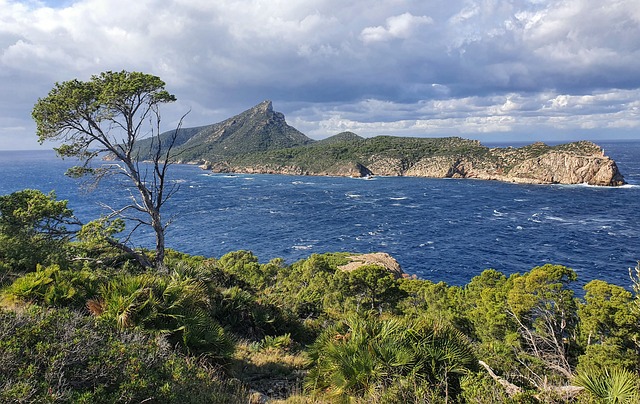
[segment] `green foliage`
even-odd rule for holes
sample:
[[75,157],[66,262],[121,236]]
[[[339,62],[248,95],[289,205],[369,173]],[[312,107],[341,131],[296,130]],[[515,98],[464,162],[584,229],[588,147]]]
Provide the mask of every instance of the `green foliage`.
[[262,289],[272,284],[275,280],[276,275],[278,271],[282,266],[282,260],[274,260],[267,264],[261,265],[258,261],[258,259],[252,252],[240,250],[235,252],[230,252],[226,254],[219,259],[218,264],[223,271],[233,275],[246,284],[256,289]]
[[22,273],[35,270],[38,263],[46,265],[63,261],[66,257],[65,246],[73,234],[73,229],[68,228],[79,225],[72,212],[67,206],[67,201],[57,201],[55,193],[44,194],[40,191],[28,189],[0,197],[0,272]]
[[407,295],[398,305],[405,315],[413,317],[420,317],[427,316],[436,321],[452,323],[457,328],[463,330],[469,330],[470,326],[463,309],[467,306],[467,300],[464,298],[462,289],[455,286],[450,286],[443,282],[434,283],[428,280],[408,279],[398,279],[400,289]]
[[405,292],[400,289],[396,280],[393,275],[386,269],[377,265],[364,265],[350,272],[338,272],[337,275],[338,282],[344,284],[344,296],[347,296],[347,300],[354,300],[357,312],[362,309],[382,313],[384,309],[393,310],[399,301],[406,296]]
[[470,319],[474,326],[476,336],[482,341],[503,340],[509,330],[513,328],[512,320],[509,317],[507,311],[507,293],[510,286],[505,275],[493,269],[483,271],[479,276],[474,277],[465,288],[465,295],[467,303],[471,303],[468,313]]
[[405,401],[417,402],[425,400],[436,394],[442,397],[455,397],[460,391],[459,378],[475,367],[475,360],[470,344],[461,333],[450,326],[438,324],[426,319],[408,321],[394,318],[382,320],[371,317],[361,317],[351,315],[321,334],[310,350],[312,365],[306,384],[307,388],[325,394],[330,398],[346,401],[351,398],[372,398],[393,391],[394,396],[401,395]]
[[283,335],[277,336],[265,336],[262,340],[251,345],[251,348],[256,351],[275,349],[289,350],[293,343],[291,336],[292,335],[288,333]]
[[[72,80],[56,84],[47,97],[38,99],[32,111],[39,142],[50,140],[62,143],[56,150],[61,157],[74,157],[80,165],[69,170],[68,174],[74,177],[92,175],[91,187],[95,187],[107,175],[118,173],[125,176],[137,191],[137,198],[131,193],[132,203],[123,207],[112,207],[113,215],[122,217],[135,223],[134,231],[139,225],[148,225],[155,232],[156,244],[154,263],[143,254],[139,254],[124,243],[110,243],[132,255],[145,267],[155,266],[158,270],[164,268],[165,229],[168,224],[162,221],[161,208],[176,191],[175,187],[167,186],[166,177],[167,170],[170,165],[169,153],[174,143],[170,140],[165,144],[155,135],[145,153],[153,163],[153,169],[148,169],[138,163],[142,160],[137,142],[147,134],[157,135],[160,127],[159,105],[177,100],[164,89],[165,83],[158,77],[138,72],[114,72],[108,71],[91,77],[89,81]],[[122,164],[105,164],[99,167],[92,166],[93,160],[106,154]],[[105,241],[111,241],[110,234],[106,236]],[[150,131],[143,129],[148,122]]]
[[111,219],[103,217],[83,225],[78,234],[78,240],[87,244],[89,248],[97,248],[104,245],[108,240],[115,241],[114,235],[123,232],[125,229],[125,225],[124,220],[118,218],[116,219]]
[[[415,279],[396,279],[382,267],[369,264],[349,272],[337,268],[347,263],[350,253],[316,254],[288,266],[279,258],[263,264],[249,251],[230,252],[217,260],[167,250],[164,272],[145,269],[111,246],[124,223],[102,219],[83,226],[76,242],[69,242],[72,217],[64,202],[55,201],[55,196],[32,191],[0,198],[0,237],[14,237],[16,249],[27,248],[31,236],[76,257],[66,261],[50,255],[51,263],[33,266],[35,270],[17,278],[3,290],[4,303],[17,303],[18,313],[0,312],[0,369],[10,369],[0,373],[0,401],[137,402],[147,399],[160,402],[230,402],[246,395],[236,384],[223,382],[210,366],[224,365],[227,371],[253,369],[243,380],[252,384],[252,374],[264,379],[283,377],[293,384],[299,378],[305,349],[310,357],[306,386],[319,402],[530,402],[552,400],[558,392],[552,388],[574,381],[588,389],[579,402],[633,402],[638,399],[637,374],[640,362],[640,308],[638,294],[598,280],[587,283],[583,300],[575,297],[571,286],[578,276],[569,268],[549,264],[509,277],[495,270],[486,270],[462,287]],[[503,387],[483,371],[476,370],[477,357],[490,364],[496,374],[526,390],[521,396],[508,397]],[[94,318],[59,308],[88,309]],[[242,341],[234,358],[234,338]]]
[[623,368],[586,368],[576,375],[574,379],[574,383],[579,386],[584,387],[588,395],[598,403],[613,403],[620,404],[627,403],[631,404],[640,402],[640,384],[638,374]]
[[501,386],[487,374],[484,372],[474,372],[468,374],[461,378],[461,392],[460,396],[461,402],[480,404],[487,404],[502,403],[507,404],[523,403],[508,396],[503,387]]
[[4,291],[4,295],[10,299],[26,302],[32,302],[49,306],[82,308],[87,300],[96,295],[99,283],[105,281],[96,274],[85,270],[62,270],[57,264],[46,267],[38,265],[36,271],[27,274],[17,279]]
[[578,313],[580,320],[580,336],[582,344],[586,347],[586,353],[580,357],[579,368],[592,366],[596,364],[600,366],[623,366],[631,370],[640,369],[640,359],[638,355],[640,348],[640,312],[636,310],[632,294],[623,288],[595,279],[584,286],[585,292],[584,302],[578,306]]
[[510,310],[519,318],[529,320],[532,324],[548,311],[557,316],[564,316],[564,320],[574,320],[574,318],[568,318],[575,310],[575,302],[573,298],[573,291],[569,288],[569,284],[577,279],[576,273],[567,267],[556,265],[547,264],[540,267],[536,267],[521,276],[517,274],[511,277],[512,286],[507,296],[507,302]]
[[487,155],[489,149],[476,142],[455,137],[447,138],[417,138],[382,136],[364,139],[356,136],[342,136],[333,141],[322,141],[303,146],[234,156],[227,159],[231,165],[268,167],[276,169],[282,167],[298,167],[301,173],[332,173],[337,174],[344,173],[346,167],[350,168],[368,165],[375,160],[388,158],[400,160],[403,168],[407,168],[422,158],[436,156],[457,156],[464,155],[476,158]]
[[121,330],[134,328],[153,331],[165,336],[174,343],[178,343],[192,352],[205,354],[210,357],[224,361],[233,351],[233,343],[221,327],[210,314],[211,309],[210,298],[205,284],[202,280],[179,271],[163,276],[153,276],[148,274],[134,275],[122,274],[112,279],[101,287],[97,297],[88,303],[89,310],[100,319]]
[[312,254],[309,258],[296,262],[289,268],[284,268],[278,272],[278,281],[271,293],[270,298],[278,304],[286,306],[301,319],[315,320],[328,314],[336,316],[338,311],[342,311],[342,299],[337,298],[342,295],[335,276],[338,265],[345,264],[347,254],[332,254]]
[[156,339],[135,331],[117,332],[73,311],[44,309],[34,306],[18,314],[0,310],[0,402],[11,402],[137,403],[147,401],[173,403],[247,403],[247,393],[234,380],[226,380],[203,361],[184,357],[172,351],[162,339]]
[[[92,76],[88,82],[72,80],[56,84],[47,97],[39,99],[33,109],[32,116],[35,121],[40,142],[51,139],[61,139],[67,142],[57,149],[61,156],[74,156],[82,160],[95,156],[95,152],[89,150],[89,146],[98,141],[90,135],[104,122],[116,122],[119,117],[135,116],[137,107],[145,104],[150,106],[175,101],[175,97],[164,90],[165,83],[157,77],[143,73],[123,71],[119,72],[106,72]],[[127,127],[126,122],[122,127]]]

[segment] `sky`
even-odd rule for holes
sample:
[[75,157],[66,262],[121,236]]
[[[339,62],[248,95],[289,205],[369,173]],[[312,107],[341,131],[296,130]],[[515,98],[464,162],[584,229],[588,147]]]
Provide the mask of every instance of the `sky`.
[[284,113],[288,123],[316,140],[348,130],[366,137],[381,135],[432,137],[457,136],[491,142],[640,139],[640,0],[300,0],[66,0],[24,1],[0,0],[0,150],[39,149],[30,112],[38,98],[46,96],[56,82],[88,78],[103,71],[139,71],[159,76],[179,101],[163,108],[163,129],[171,130],[186,111],[185,128],[220,122],[269,98],[275,110]]

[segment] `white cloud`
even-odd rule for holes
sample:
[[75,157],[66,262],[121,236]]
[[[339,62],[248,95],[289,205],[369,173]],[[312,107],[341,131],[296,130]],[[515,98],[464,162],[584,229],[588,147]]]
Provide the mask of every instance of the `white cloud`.
[[390,17],[386,19],[386,26],[377,26],[364,28],[360,36],[364,43],[384,41],[397,38],[404,39],[411,37],[414,32],[419,26],[433,23],[433,18],[426,16],[415,16],[408,12],[399,15]]

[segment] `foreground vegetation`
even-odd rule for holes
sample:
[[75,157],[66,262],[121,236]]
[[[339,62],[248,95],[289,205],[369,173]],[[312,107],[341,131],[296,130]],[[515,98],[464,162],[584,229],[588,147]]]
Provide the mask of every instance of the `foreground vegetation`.
[[65,202],[37,191],[27,190],[0,197],[0,277],[2,284],[0,337],[0,402],[141,402],[244,403],[269,399],[292,403],[354,402],[359,403],[431,403],[638,402],[640,392],[640,267],[632,275],[634,292],[596,279],[586,284],[579,298],[574,290],[577,273],[563,266],[547,264],[509,276],[489,268],[463,286],[451,286],[426,280],[394,277],[386,268],[369,264],[349,272],[337,268],[350,260],[345,253],[315,255],[290,265],[278,259],[262,264],[250,251],[235,251],[217,259],[191,256],[167,249],[163,270],[145,266],[112,243],[122,229],[122,222],[101,220],[80,226]]

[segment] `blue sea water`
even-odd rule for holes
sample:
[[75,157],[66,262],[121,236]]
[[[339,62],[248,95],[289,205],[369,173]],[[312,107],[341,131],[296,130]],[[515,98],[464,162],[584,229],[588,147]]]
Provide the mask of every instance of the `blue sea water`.
[[[263,175],[233,175],[211,174],[189,165],[172,165],[172,179],[181,187],[166,207],[166,215],[174,217],[167,234],[167,246],[187,253],[216,257],[240,249],[252,250],[263,262],[280,256],[290,263],[314,253],[339,251],[360,252],[387,252],[396,258],[406,272],[424,279],[462,285],[485,269],[493,268],[508,274],[527,271],[536,266],[551,263],[569,266],[579,274],[580,285],[598,278],[625,287],[630,285],[628,271],[640,258],[640,141],[628,142],[600,142],[607,154],[615,159],[629,185],[617,188],[552,185],[524,185],[476,180],[376,177],[369,180],[346,178]],[[80,190],[78,181],[65,177],[63,172],[73,163],[60,160],[50,151],[0,152],[0,195],[27,188],[34,188],[47,192],[55,190],[59,199],[69,199],[69,205],[80,219],[88,221],[106,212],[99,202],[121,207],[127,200],[129,191],[116,181],[89,193]],[[147,231],[137,234],[137,243],[152,246],[152,235]]]

